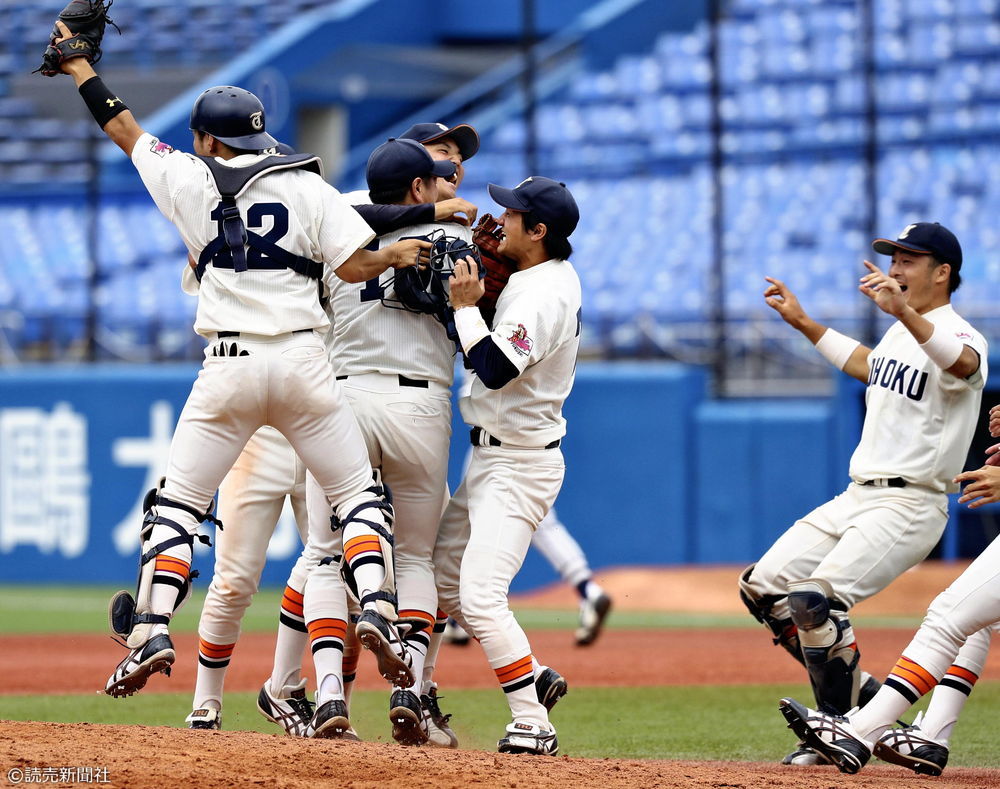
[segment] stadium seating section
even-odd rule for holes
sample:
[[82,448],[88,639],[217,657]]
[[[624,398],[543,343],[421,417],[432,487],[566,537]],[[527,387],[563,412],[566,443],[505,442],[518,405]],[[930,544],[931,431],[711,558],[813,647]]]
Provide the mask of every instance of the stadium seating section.
[[[705,24],[686,34],[663,33],[649,52],[624,54],[606,71],[582,71],[567,89],[545,99],[537,111],[538,170],[567,180],[579,199],[583,221],[573,241],[585,290],[586,350],[608,356],[665,356],[690,361],[708,360],[714,334],[711,319],[723,308],[733,347],[759,348],[775,341],[778,350],[813,358],[777,324],[760,298],[765,273],[785,279],[817,316],[859,332],[870,310],[855,288],[868,243],[866,206],[871,192],[865,166],[867,99],[863,65],[864,29],[854,1],[732,0],[719,30],[722,98],[717,110],[723,127],[724,300],[713,295],[711,124],[709,30]],[[938,219],[955,230],[965,248],[964,286],[955,299],[960,309],[996,340],[1000,325],[990,304],[1000,280],[997,217],[1000,205],[1000,13],[997,0],[880,0],[874,4],[878,165],[874,180],[880,234],[896,235],[911,220]],[[179,293],[177,272],[186,259],[178,237],[146,199],[101,204],[99,216],[98,335],[103,354],[127,357],[190,355],[193,300]],[[45,341],[65,350],[78,340],[86,324],[86,208],[76,202],[56,213],[19,206],[0,208],[3,266],[0,276],[0,318],[9,344],[20,349]],[[153,51],[125,52],[126,39],[111,38],[116,60],[161,63],[218,56],[223,12],[210,3],[187,0],[166,6],[149,2],[121,3],[122,20],[156,29]],[[80,153],[88,130],[32,118],[30,105],[0,112],[0,167],[17,168],[22,179],[49,179],[51,166],[82,180]],[[524,121],[514,118],[487,132],[465,183],[468,196],[489,212],[486,182],[516,183],[526,175]],[[5,75],[32,65],[37,52],[27,47],[59,2],[5,3],[0,14],[11,37],[0,60],[0,104]],[[233,0],[240,10],[237,34],[253,38],[274,13],[274,3]],[[47,152],[41,163],[24,164],[27,147]]]

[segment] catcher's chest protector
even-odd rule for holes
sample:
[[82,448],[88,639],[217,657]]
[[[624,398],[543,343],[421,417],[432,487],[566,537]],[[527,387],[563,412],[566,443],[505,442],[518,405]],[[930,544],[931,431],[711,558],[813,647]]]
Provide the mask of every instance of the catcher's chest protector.
[[219,222],[219,235],[209,243],[201,253],[195,271],[196,277],[200,281],[208,264],[241,272],[247,270],[246,245],[255,248],[267,256],[272,268],[278,267],[289,268],[312,279],[320,280],[324,264],[291,253],[263,236],[247,230],[235,201],[254,181],[271,173],[294,169],[304,169],[322,176],[320,157],[306,153],[288,156],[270,156],[246,167],[232,167],[221,164],[213,157],[197,156],[207,166],[221,195],[220,203],[211,216]]

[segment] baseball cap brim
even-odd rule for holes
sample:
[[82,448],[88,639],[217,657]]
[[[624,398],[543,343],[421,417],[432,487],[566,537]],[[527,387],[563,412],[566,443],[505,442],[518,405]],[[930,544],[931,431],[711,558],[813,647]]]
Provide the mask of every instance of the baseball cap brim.
[[872,241],[872,248],[877,253],[890,256],[898,249],[923,254],[933,254],[930,250],[912,245],[905,245],[893,240],[879,238]]
[[449,137],[454,140],[464,161],[470,159],[478,152],[480,144],[479,136],[475,129],[467,124],[459,124],[431,137],[419,141],[422,143],[426,143]]
[[263,150],[269,148],[275,147],[280,143],[267,132],[259,132],[259,133],[237,137],[216,137],[214,138],[229,146],[246,150]]
[[449,160],[435,160],[431,170],[431,175],[444,178],[449,178],[454,175],[457,169],[455,164]]
[[499,205],[505,208],[509,208],[517,211],[526,212],[530,211],[530,206],[518,197],[512,189],[507,188],[494,184],[488,184],[488,192],[492,199]]

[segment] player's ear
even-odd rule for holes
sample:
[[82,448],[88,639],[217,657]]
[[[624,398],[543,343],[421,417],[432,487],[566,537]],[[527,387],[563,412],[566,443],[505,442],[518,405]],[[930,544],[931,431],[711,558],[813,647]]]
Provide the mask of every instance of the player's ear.
[[544,223],[540,222],[528,231],[529,238],[533,241],[541,241],[547,234],[547,227]]

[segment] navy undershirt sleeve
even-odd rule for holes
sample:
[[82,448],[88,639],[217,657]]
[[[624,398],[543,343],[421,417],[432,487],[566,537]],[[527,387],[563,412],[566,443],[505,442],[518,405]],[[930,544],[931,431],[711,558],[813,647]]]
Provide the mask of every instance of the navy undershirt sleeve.
[[376,234],[380,236],[398,229],[414,225],[433,223],[435,216],[435,207],[433,203],[409,205],[383,205],[363,204],[353,206],[356,210]]
[[495,390],[501,388],[518,376],[519,370],[507,357],[493,340],[492,336],[486,336],[468,351],[467,356],[472,368],[486,387]]

